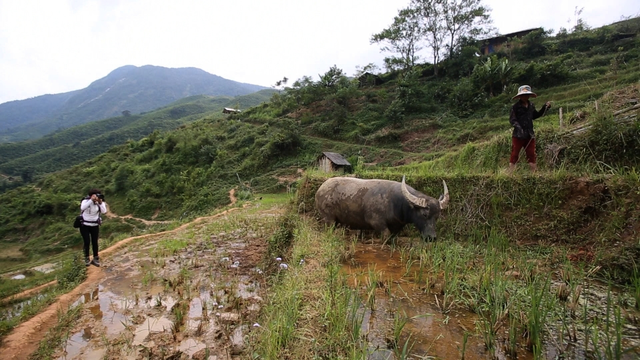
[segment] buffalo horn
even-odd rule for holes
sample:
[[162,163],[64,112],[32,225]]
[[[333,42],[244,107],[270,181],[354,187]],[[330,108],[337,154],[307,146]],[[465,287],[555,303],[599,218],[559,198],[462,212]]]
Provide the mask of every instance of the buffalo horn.
[[449,193],[447,185],[445,181],[443,179],[444,190],[444,194],[440,196],[439,200],[440,208],[440,209],[444,209],[448,206],[450,197],[449,198]]
[[403,174],[402,185],[401,183],[402,191],[402,192],[404,196],[408,201],[416,206],[424,208],[427,206],[427,200],[425,199],[420,198],[410,193],[405,182],[405,177]]

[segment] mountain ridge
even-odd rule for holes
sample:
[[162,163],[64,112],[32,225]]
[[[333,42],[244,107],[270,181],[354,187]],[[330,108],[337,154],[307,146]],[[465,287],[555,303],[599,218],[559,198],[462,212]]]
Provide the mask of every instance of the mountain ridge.
[[117,116],[126,111],[132,114],[137,114],[156,109],[186,97],[198,95],[221,96],[236,96],[249,94],[267,88],[262,86],[232,81],[194,67],[172,68],[150,65],[141,66],[125,65],[112,71],[106,76],[93,82],[86,88],[65,93],[44,95],[24,100],[18,100],[0,104],[0,143],[12,142],[38,138],[54,131],[89,122]]

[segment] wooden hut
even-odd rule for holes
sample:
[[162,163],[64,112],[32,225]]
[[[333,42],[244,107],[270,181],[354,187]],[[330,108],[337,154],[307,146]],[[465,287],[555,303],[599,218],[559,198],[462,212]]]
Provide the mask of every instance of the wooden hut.
[[500,51],[503,47],[511,45],[509,43],[509,39],[521,38],[532,32],[537,30],[544,31],[542,28],[533,28],[529,29],[498,36],[486,39],[480,40],[482,44],[480,50],[483,55],[489,55]]
[[367,72],[364,73],[358,77],[359,85],[361,87],[374,86],[381,85],[382,83],[382,79],[377,75]]
[[351,164],[341,155],[337,153],[331,152],[323,152],[321,156],[318,159],[318,165],[320,170],[326,172],[347,172],[351,171]]
[[238,109],[229,108],[225,107],[222,112],[225,114],[230,114],[239,113],[242,111]]

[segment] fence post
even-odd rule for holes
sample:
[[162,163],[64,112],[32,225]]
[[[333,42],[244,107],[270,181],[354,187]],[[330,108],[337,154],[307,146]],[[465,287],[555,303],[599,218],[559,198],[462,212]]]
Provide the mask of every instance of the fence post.
[[564,126],[563,119],[563,111],[561,106],[559,109],[559,127],[561,130]]

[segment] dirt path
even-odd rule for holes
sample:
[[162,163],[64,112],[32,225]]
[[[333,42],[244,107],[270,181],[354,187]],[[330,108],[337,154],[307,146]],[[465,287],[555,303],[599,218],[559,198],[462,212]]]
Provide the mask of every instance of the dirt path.
[[[170,221],[162,221],[148,220],[140,218],[133,217],[131,214],[123,216],[118,215],[111,211],[111,209],[108,209],[108,211],[105,215],[106,217],[111,218],[132,219],[143,223],[148,226],[150,225],[159,224],[167,224],[172,222]],[[157,216],[157,211],[154,216],[154,217]]]
[[[105,274],[102,268],[90,266],[87,272],[87,279],[70,292],[61,296],[52,304],[37,315],[16,327],[3,341],[0,351],[3,359],[27,359],[37,348],[47,331],[58,322],[58,311],[65,311],[74,302],[91,288],[95,286],[104,278]],[[175,229],[161,232],[153,234],[149,234],[127,238],[100,252],[102,258],[107,257],[135,240],[148,239],[156,237],[160,237],[167,234],[178,232],[192,225],[217,218],[225,215],[231,212],[239,210],[241,208],[233,208],[211,216],[200,217]]]
[[235,195],[235,188],[234,188],[229,191],[229,195],[231,203],[231,205],[234,205],[237,201],[237,197]]
[[38,293],[42,290],[49,287],[57,284],[57,280],[54,280],[49,282],[21,292],[10,296],[3,299],[0,299],[0,305],[15,300],[25,298]]

